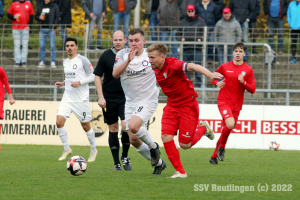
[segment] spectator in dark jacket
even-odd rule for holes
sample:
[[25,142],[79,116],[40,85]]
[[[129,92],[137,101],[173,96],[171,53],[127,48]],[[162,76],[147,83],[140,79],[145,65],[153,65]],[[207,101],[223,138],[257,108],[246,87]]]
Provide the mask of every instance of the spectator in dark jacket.
[[200,1],[198,0],[183,0],[180,5],[179,7],[180,13],[180,21],[184,19],[185,19],[185,18],[187,15],[186,9],[188,5],[194,5],[194,6]]
[[287,13],[288,6],[290,1],[288,0],[264,0],[263,5],[264,13],[267,17],[267,23],[269,35],[269,44],[273,50],[274,48],[274,36],[277,28],[278,34],[278,53],[282,55],[283,47],[283,33],[284,21],[284,17]]
[[85,19],[89,19],[89,25],[88,42],[89,50],[95,50],[95,49],[92,44],[93,30],[94,32],[95,26],[96,24],[97,26],[97,46],[96,48],[100,50],[104,49],[101,44],[102,34],[102,24],[103,20],[106,16],[106,11],[107,13],[106,6],[106,1],[104,0],[82,0],[81,4],[83,9],[85,13]]
[[113,26],[114,24],[113,30],[115,31],[120,29],[121,21],[122,19],[123,21],[123,29],[126,37],[128,37],[128,32],[130,20],[131,10],[135,9],[137,2],[137,0],[108,0],[108,3],[109,7],[113,12]]
[[217,22],[222,19],[223,16],[222,15],[223,9],[225,8],[225,4],[224,4],[223,0],[212,0],[212,4],[213,3],[217,5],[217,12],[218,14],[216,18],[216,22]]
[[[179,13],[179,7],[181,3],[181,0],[162,0],[157,11],[157,18],[159,21],[160,31],[160,40],[163,41],[168,41],[170,36],[171,36],[171,41],[176,41],[175,34],[176,36],[177,27],[179,24],[179,17],[178,19]],[[177,58],[178,54],[178,45],[173,43],[172,48],[172,57],[173,57]]]
[[[201,1],[195,5],[196,15],[198,15],[203,19],[204,19],[208,27],[208,42],[213,42],[214,28],[217,21],[216,21],[218,14],[218,7],[213,3],[208,0],[203,0]],[[213,45],[208,45],[208,52],[207,50],[208,56],[208,61],[212,61],[213,59]]]
[[145,10],[146,9],[145,13],[143,17],[144,19],[148,18],[149,22],[150,29],[151,33],[151,39],[152,41],[156,41],[158,40],[157,36],[157,27],[159,24],[159,22],[157,18],[157,10],[159,6],[161,0],[148,0],[146,6]]
[[45,0],[36,0],[36,6],[39,7],[41,6],[39,5],[42,5],[44,1]]
[[[176,38],[178,41],[197,42],[195,41],[201,42],[203,39],[203,27],[206,26],[206,22],[200,17],[195,14],[195,9],[194,5],[188,5],[186,9],[187,15],[179,24],[180,28],[179,27],[176,33]],[[203,46],[194,44],[195,45],[189,44],[187,44],[183,46],[183,61],[188,62],[192,61],[193,62],[201,65],[202,57],[202,47]],[[196,87],[201,87],[201,74],[195,72],[195,74],[197,85],[195,84]],[[190,73],[187,73],[188,78],[190,79]]]
[[[249,31],[251,40],[254,44],[256,41],[257,36],[256,31],[256,27],[257,17],[260,13],[260,0],[254,0],[255,4],[255,9],[254,13],[256,13],[250,18],[249,27]],[[259,53],[256,50],[256,46],[252,46],[252,53],[257,54]]]
[[2,3],[2,1],[0,1],[0,22],[3,17],[4,15],[4,7]]
[[60,26],[59,29],[62,39],[62,47],[58,50],[65,50],[65,44],[64,46],[65,41],[68,36],[67,29],[65,28],[70,28],[72,27],[71,10],[71,0],[60,0],[58,5],[60,13],[59,18],[59,22]]
[[59,20],[59,10],[58,5],[54,2],[50,0],[45,0],[45,2],[37,8],[37,10],[35,14],[35,19],[39,22],[41,27],[39,35],[40,39],[40,58],[41,60],[38,66],[40,68],[45,68],[45,58],[46,50],[47,36],[49,39],[51,55],[51,68],[56,68],[56,63],[55,65],[56,57],[55,36],[55,30],[57,27]]

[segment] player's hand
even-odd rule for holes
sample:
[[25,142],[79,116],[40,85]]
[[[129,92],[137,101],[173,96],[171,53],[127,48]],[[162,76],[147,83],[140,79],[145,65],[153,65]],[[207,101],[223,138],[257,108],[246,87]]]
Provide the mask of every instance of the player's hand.
[[59,88],[60,87],[64,86],[64,82],[57,82],[56,81],[55,86]]
[[99,98],[98,103],[98,105],[102,108],[106,108],[106,102],[105,98]]
[[74,81],[76,82],[71,82],[71,86],[75,88],[79,87],[81,85],[80,81]]
[[223,77],[223,75],[217,72],[212,73],[212,76],[209,78],[213,81],[214,81],[218,79],[222,79]]
[[181,41],[185,41],[185,38],[182,38]]
[[223,88],[225,84],[224,79],[223,80],[217,83],[217,88]]
[[128,55],[128,61],[130,62],[134,59],[137,52],[137,50],[131,49]]
[[14,98],[10,98],[12,99],[9,99],[9,104],[12,105],[16,102],[15,101]]
[[238,79],[240,83],[243,83],[244,81],[244,76],[241,74],[239,74]]

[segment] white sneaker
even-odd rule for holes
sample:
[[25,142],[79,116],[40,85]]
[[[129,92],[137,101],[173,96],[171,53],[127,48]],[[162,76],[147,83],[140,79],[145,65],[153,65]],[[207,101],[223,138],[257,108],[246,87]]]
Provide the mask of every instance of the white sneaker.
[[72,150],[71,149],[67,150],[63,151],[63,152],[62,156],[57,160],[61,161],[64,160],[68,157],[66,156],[70,156],[72,154]]
[[214,132],[207,122],[203,121],[200,123],[200,126],[205,126],[206,128],[206,130],[205,135],[211,140],[213,140],[215,136],[214,133]]
[[98,153],[98,151],[94,152],[91,152],[89,157],[88,162],[94,162]]
[[51,69],[56,68],[56,66],[55,62],[51,62],[51,68],[53,68]]
[[178,171],[176,171],[173,176],[170,177],[173,178],[187,178],[187,174],[185,173],[186,174],[182,174]]
[[42,61],[41,61],[38,66],[38,68],[45,68],[46,66],[44,62]]

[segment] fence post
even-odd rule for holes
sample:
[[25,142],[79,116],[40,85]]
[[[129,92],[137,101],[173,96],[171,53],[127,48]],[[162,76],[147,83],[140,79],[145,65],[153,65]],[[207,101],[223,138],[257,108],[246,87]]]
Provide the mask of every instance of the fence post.
[[[206,49],[207,43],[206,45],[207,39],[207,33],[208,29],[206,25],[204,28],[203,46],[202,50],[203,54],[203,58],[202,61],[203,59],[202,66],[206,68],[207,68],[206,63]],[[205,96],[206,80],[206,76],[202,75],[202,104],[205,104]]]
[[[272,65],[272,59],[271,61],[272,55],[272,51],[271,47],[267,44],[264,44],[265,48],[266,46],[268,50],[268,90],[272,89],[271,88],[271,81]],[[271,94],[272,93],[268,92],[267,97],[269,99],[271,98]]]
[[288,102],[290,101],[289,98],[290,97],[289,92],[286,92],[286,106],[289,106],[290,103]]
[[87,48],[88,42],[89,28],[89,24],[86,24],[86,28],[85,43],[85,48],[84,46],[85,50],[84,48],[85,57],[87,57],[87,52],[88,46]]
[[53,101],[57,101],[57,87],[54,87],[53,90]]

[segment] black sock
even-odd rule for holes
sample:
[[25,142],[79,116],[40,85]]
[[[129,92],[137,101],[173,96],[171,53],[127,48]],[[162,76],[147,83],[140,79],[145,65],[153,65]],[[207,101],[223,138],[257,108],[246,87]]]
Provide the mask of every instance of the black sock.
[[122,129],[121,135],[122,133],[121,140],[123,147],[122,157],[128,157],[128,153],[130,145],[129,137],[127,132],[124,132]]
[[118,132],[109,132],[109,136],[108,140],[111,151],[114,161],[115,165],[118,164],[120,164],[119,157],[119,148],[120,146],[118,136]]

